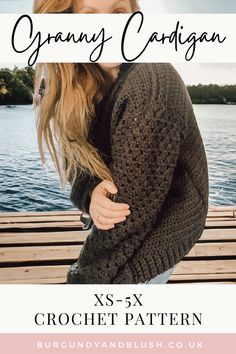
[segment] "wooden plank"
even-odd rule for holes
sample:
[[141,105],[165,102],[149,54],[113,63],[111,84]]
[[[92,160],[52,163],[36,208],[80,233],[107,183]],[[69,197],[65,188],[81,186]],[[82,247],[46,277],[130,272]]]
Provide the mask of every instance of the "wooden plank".
[[[62,222],[56,221],[58,222],[32,223],[18,223],[4,224],[0,224],[0,229],[9,229],[14,227],[15,228],[23,228],[27,229],[47,227],[48,228],[63,227],[67,228],[72,227],[82,227],[83,225],[84,224],[80,221],[74,221],[68,222],[60,221]],[[236,227],[236,218],[235,220],[231,219],[233,220],[225,221],[206,221],[206,227],[212,228],[223,227]]]
[[205,226],[208,227],[215,227],[213,228],[222,227],[236,227],[236,219],[231,219],[227,221],[210,221],[206,220]]
[[230,242],[224,243],[219,242],[215,243],[199,243],[195,244],[193,248],[190,251],[185,257],[207,257],[228,256],[236,256],[236,242]]
[[[77,258],[83,245],[64,245],[58,246],[52,245],[50,246],[38,246],[8,247],[4,247],[0,249],[0,263],[11,262],[15,262],[36,261],[34,262],[45,260],[58,260],[73,259]],[[204,243],[202,244],[196,244],[185,257],[186,259],[190,257],[205,257],[228,256],[236,256],[236,243]]]
[[59,265],[57,266],[38,266],[30,267],[0,268],[0,284],[45,284],[62,283],[66,282],[66,275],[69,269],[69,265]]
[[[66,283],[66,275],[69,269],[69,265],[60,265],[56,266],[42,266],[6,268],[0,268],[0,285],[5,283],[10,284],[41,284]],[[180,281],[193,280],[216,280],[218,279],[223,280],[232,279],[236,279],[236,272],[232,273],[228,273],[212,274],[208,273],[188,274],[175,274],[177,267],[172,274],[170,280]]]
[[[67,214],[51,215],[47,215],[47,214],[43,215],[37,214],[39,215],[35,215],[29,214],[27,215],[1,216],[0,221],[1,224],[3,224],[15,222],[37,222],[44,221],[42,222],[49,221],[74,221],[80,219],[81,215],[82,214],[76,213],[77,214],[72,214],[67,213]],[[214,211],[214,215],[212,214],[208,215],[207,218],[208,221],[221,221],[234,219],[234,217],[233,212],[229,213],[230,212],[225,212],[215,213]]]
[[236,205],[221,205],[217,206],[211,205],[208,207],[208,211],[224,211],[235,210],[236,212]]
[[[15,212],[4,212],[0,213],[0,218],[3,217],[8,217],[29,216],[45,216],[52,215],[56,216],[69,215],[77,215],[81,214],[81,210],[75,209],[77,210],[51,211],[47,211],[35,212],[31,211]],[[232,211],[236,212],[236,205],[224,206],[218,206],[210,205],[208,211],[209,215],[214,215],[215,211],[217,214],[221,212],[221,215],[228,216],[228,212],[230,215],[234,212]]]
[[226,279],[224,280],[231,279],[236,279],[236,271],[235,269],[235,273],[221,273],[220,275],[218,274],[209,273],[203,274],[204,273],[198,274],[176,274],[172,273],[170,277],[170,280],[177,281],[182,281],[201,280],[213,280],[222,279],[220,280]]
[[220,215],[217,216],[211,217],[210,218],[208,217],[207,216],[206,221],[210,222],[219,221],[223,221],[227,222],[232,220],[233,222],[235,218],[232,216],[228,217]]
[[14,263],[30,261],[32,262],[54,260],[65,260],[70,259],[72,260],[77,259],[82,248],[82,245],[71,246],[73,245],[67,246],[55,246],[47,246],[25,247],[5,247],[0,249],[0,263],[14,262]]
[[[69,210],[64,210],[44,211],[35,211],[9,212],[2,212],[0,213],[0,217],[13,216],[25,216],[30,215],[34,216],[41,215],[64,215],[79,214],[82,212],[78,209],[75,210],[71,209]],[[208,209],[208,212],[221,212],[221,211],[225,212],[232,211],[236,211],[236,205],[222,206],[218,206],[210,205]]]
[[211,240],[214,241],[222,240],[229,241],[236,241],[236,229],[232,228],[218,229],[211,228],[213,229],[204,229],[204,230],[200,239],[198,240],[201,241]]
[[75,221],[69,222],[65,222],[61,221],[63,222],[54,222],[48,223],[50,222],[44,223],[25,223],[5,224],[0,224],[0,228],[1,230],[6,229],[17,228],[22,229],[20,228],[29,229],[35,229],[44,227],[45,228],[69,228],[73,228],[77,227],[79,228],[83,227],[84,224],[80,221],[76,222]]
[[[54,222],[45,222],[25,223],[21,223],[15,222],[4,224],[0,224],[0,229],[23,228],[25,229],[40,228],[45,227],[49,228],[62,227],[82,227],[83,223],[80,221],[56,221]],[[223,221],[206,221],[206,227],[212,228],[223,227],[236,227],[236,219],[231,219],[233,220]]]
[[87,230],[85,231],[81,230],[79,231],[74,231],[52,232],[38,232],[30,233],[25,232],[13,233],[0,233],[0,244],[6,245],[15,244],[23,244],[46,243],[69,243],[74,242],[83,243],[86,239],[91,230]]
[[31,216],[45,216],[52,215],[50,216],[75,215],[80,215],[82,212],[79,210],[70,210],[66,211],[49,211],[35,212],[31,211],[27,212],[8,212],[0,213],[0,218],[11,217],[25,216],[23,217]]
[[[0,233],[0,244],[29,243],[41,243],[68,242],[84,242],[91,230],[84,231],[82,230],[77,231],[50,232],[12,232]],[[199,241],[218,241],[222,240],[227,241],[236,241],[236,229],[231,228],[227,229],[205,229]]]
[[[0,268],[0,283],[7,283],[22,284],[27,283],[40,284],[66,283],[66,275],[69,265],[58,266],[54,265],[41,266],[40,261],[70,260],[71,263],[78,258],[83,243],[91,230],[84,231],[80,230],[83,225],[80,220],[81,212],[69,210],[69,211],[6,213],[0,213],[0,243],[6,246],[8,245],[12,247],[2,247],[0,250],[0,262],[11,262],[18,266],[14,267]],[[193,281],[197,284],[202,284],[208,282],[212,284],[217,283],[228,283],[232,284],[236,283],[236,259],[212,259],[218,257],[236,256],[236,206],[210,206],[206,221],[206,227],[200,239],[185,258],[178,264],[171,276],[170,281],[176,282]],[[41,232],[42,227],[49,228],[53,230],[58,227],[66,228],[69,230],[54,232]],[[19,266],[21,261],[37,262],[38,265],[25,267]],[[29,244],[38,244],[48,244],[45,246],[29,246]],[[211,257],[211,259],[205,260],[199,260],[198,257]],[[78,243],[77,245],[69,245],[70,241]],[[78,227],[78,231],[73,231],[69,229]],[[11,232],[11,228],[17,228],[16,232]],[[65,244],[55,246],[56,242]],[[190,261],[188,257],[193,257],[196,259]],[[23,228],[29,231],[25,233],[21,229]],[[20,247],[14,246],[14,244],[20,244]]]
[[[70,265],[50,266],[46,266],[18,267],[0,268],[0,283],[4,283],[11,284],[11,283],[18,284],[30,283],[35,284],[41,284],[64,283],[66,280],[66,275]],[[179,263],[172,274],[170,279],[179,279],[186,280],[192,278],[193,280],[216,279],[230,279],[235,279],[236,275],[236,261],[227,261],[218,261],[183,261]],[[231,270],[228,272],[224,270]]]
[[54,216],[49,215],[41,216],[24,216],[9,217],[1,218],[0,221],[1,224],[11,224],[14,226],[15,223],[35,223],[43,222],[41,223],[50,222],[62,222],[76,221],[80,220],[80,216],[82,215],[68,215]]
[[[81,230],[76,231],[72,231],[52,232],[12,232],[0,233],[0,244],[29,243],[43,243],[68,242],[84,242],[90,232],[90,230],[85,231]],[[236,229],[205,229],[199,241],[236,241]]]
[[234,218],[234,212],[233,210],[229,210],[227,211],[208,211],[207,218],[211,218],[220,217],[218,216],[222,217],[226,217],[230,218],[228,217]]
[[236,260],[197,260],[191,261],[185,260],[187,261],[182,261],[177,265],[172,274],[207,274],[211,273],[215,274],[230,273],[235,274],[236,270]]

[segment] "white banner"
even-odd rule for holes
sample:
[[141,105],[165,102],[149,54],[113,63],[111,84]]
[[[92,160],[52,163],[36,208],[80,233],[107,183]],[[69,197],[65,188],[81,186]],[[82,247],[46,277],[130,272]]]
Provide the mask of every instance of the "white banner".
[[222,333],[236,333],[235,319],[236,315],[235,301],[236,297],[236,286],[234,285],[199,284],[131,285],[67,285],[0,285],[1,300],[0,305],[0,333]]
[[1,49],[0,58],[0,63],[27,63],[32,66],[36,62],[121,62],[127,61],[146,62],[180,62],[229,63],[236,62],[236,52],[235,48],[236,40],[236,14],[144,14],[139,11],[133,14],[36,14],[38,15],[0,14],[0,21],[1,25],[0,38]]

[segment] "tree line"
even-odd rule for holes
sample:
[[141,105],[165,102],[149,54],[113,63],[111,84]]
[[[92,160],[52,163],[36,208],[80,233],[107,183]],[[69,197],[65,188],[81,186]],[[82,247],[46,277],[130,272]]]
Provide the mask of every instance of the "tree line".
[[[33,68],[29,66],[23,68],[19,68],[15,66],[13,70],[6,68],[0,69],[0,105],[9,105],[28,104],[32,104],[34,88],[34,78],[35,72]],[[193,104],[236,104],[236,85],[227,85],[221,86],[212,84],[206,85],[198,84],[200,85],[188,85],[187,88]]]
[[31,104],[33,99],[34,81],[34,69],[30,66],[23,68],[19,68],[15,66],[13,70],[6,68],[0,70],[0,105],[10,105],[27,104]]
[[187,86],[191,99],[194,104],[236,104],[236,85],[227,85],[221,86],[213,84],[205,85],[204,85],[198,84],[200,85],[188,86]]

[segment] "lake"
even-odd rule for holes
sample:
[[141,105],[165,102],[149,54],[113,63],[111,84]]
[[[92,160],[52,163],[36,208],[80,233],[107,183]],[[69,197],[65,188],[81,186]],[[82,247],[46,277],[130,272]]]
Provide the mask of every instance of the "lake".
[[[36,113],[31,106],[18,106],[15,108],[9,108],[0,105],[0,212],[15,211],[36,211],[67,210],[73,208],[69,200],[70,186],[68,185],[64,191],[60,190],[60,186],[58,177],[52,163],[48,163],[48,167],[45,170],[42,166],[37,147],[36,120]],[[209,203],[213,205],[236,205],[236,106],[224,105],[194,105],[194,109],[205,146],[208,162],[210,185]]]

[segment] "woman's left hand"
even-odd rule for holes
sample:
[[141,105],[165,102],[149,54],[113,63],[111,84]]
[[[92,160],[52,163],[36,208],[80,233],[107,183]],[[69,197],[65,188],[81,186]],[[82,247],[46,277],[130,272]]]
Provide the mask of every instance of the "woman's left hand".
[[129,205],[125,203],[114,202],[108,198],[107,193],[116,194],[118,191],[116,187],[113,183],[108,180],[104,180],[96,186],[92,192],[91,196],[91,200],[89,209],[89,213],[95,224],[98,229],[107,230],[114,228],[115,224],[126,220],[126,216],[130,214]]

